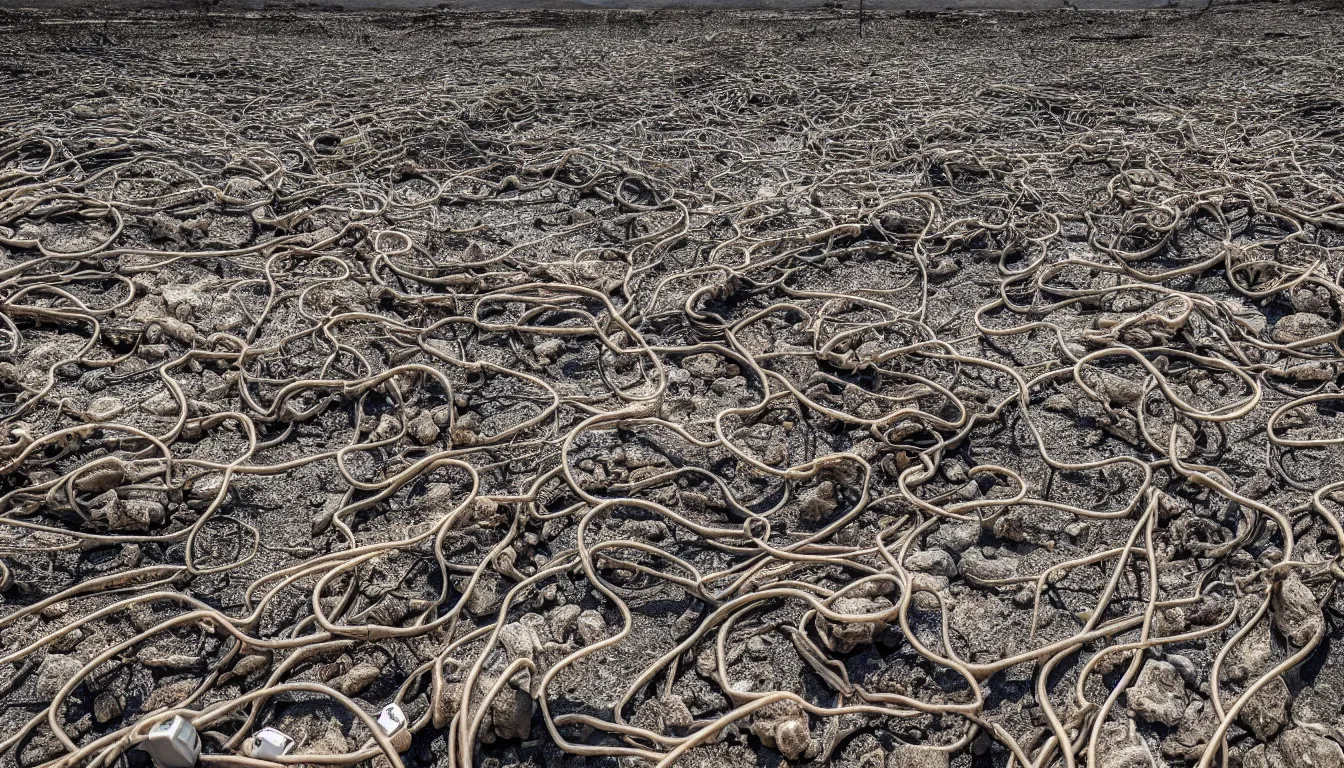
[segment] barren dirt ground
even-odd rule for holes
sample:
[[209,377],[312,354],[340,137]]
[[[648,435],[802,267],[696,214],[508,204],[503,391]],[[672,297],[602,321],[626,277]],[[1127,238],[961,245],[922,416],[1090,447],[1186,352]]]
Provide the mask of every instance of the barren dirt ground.
[[[1004,766],[1344,768],[1344,649],[1338,648],[1344,472],[1340,334],[1344,265],[1344,29],[1339,12],[1306,3],[1138,13],[876,14],[859,34],[853,14],[664,12],[128,14],[3,13],[0,29],[0,766],[146,766],[145,730],[177,714],[194,722],[208,766],[263,767],[252,734],[273,726],[297,741],[286,763],[400,766]],[[370,719],[395,702],[410,725],[386,733]]]

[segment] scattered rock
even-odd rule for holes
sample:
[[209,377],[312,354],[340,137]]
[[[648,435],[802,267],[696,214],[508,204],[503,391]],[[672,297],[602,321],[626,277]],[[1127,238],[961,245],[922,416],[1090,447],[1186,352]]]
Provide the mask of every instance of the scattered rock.
[[1259,741],[1269,741],[1287,722],[1290,697],[1288,686],[1281,677],[1276,677],[1253,695],[1242,708],[1239,714],[1240,721],[1245,724]]
[[430,413],[426,411],[411,419],[407,426],[408,435],[419,445],[428,445],[435,442],[440,437],[440,430]]
[[1199,698],[1194,697],[1187,706],[1176,731],[1162,742],[1161,751],[1165,756],[1186,761],[1198,761],[1217,727],[1218,719],[1211,703]]
[[[490,727],[494,735],[501,739],[526,739],[530,737],[534,703],[528,692],[510,685],[506,685],[490,703]],[[488,691],[488,687],[484,687],[481,696]]]
[[1271,331],[1271,338],[1276,342],[1283,344],[1289,344],[1334,333],[1337,329],[1332,323],[1319,315],[1312,313],[1300,312],[1283,317],[1276,323]]
[[221,678],[222,682],[230,680],[245,680],[255,674],[268,667],[270,662],[267,656],[259,654],[251,654],[240,657],[229,672]]
[[971,522],[958,522],[949,520],[940,523],[938,528],[926,536],[926,546],[930,548],[940,548],[954,556],[959,555],[973,547],[979,540],[981,533],[981,525]]
[[488,497],[480,496],[473,501],[471,509],[471,518],[474,523],[483,528],[497,529],[508,524],[511,519],[500,511],[501,507],[499,503]]
[[373,682],[381,676],[382,672],[380,667],[371,663],[363,662],[355,665],[347,672],[331,681],[331,685],[346,696],[355,696],[361,693],[371,686]]
[[155,322],[169,337],[186,344],[191,344],[195,342],[197,335],[195,327],[186,322],[170,317],[162,317]]
[[1187,687],[1195,689],[1198,689],[1200,682],[1198,671],[1192,661],[1186,656],[1179,654],[1169,654],[1165,657],[1167,662],[1171,664],[1181,676]]
[[580,613],[576,619],[575,624],[576,632],[585,645],[591,645],[605,638],[607,634],[606,622],[598,611],[589,609]]
[[957,566],[948,552],[940,549],[933,549],[910,553],[906,558],[904,564],[910,570],[954,579],[958,573]]
[[1270,643],[1270,634],[1268,624],[1262,621],[1245,636],[1231,651],[1224,666],[1226,677],[1230,682],[1241,682],[1259,675],[1269,669],[1272,651]]
[[[499,606],[502,577],[491,571],[485,571],[477,581],[466,598],[466,611],[473,616],[481,617],[489,615],[495,612]],[[468,588],[469,580],[464,577],[456,582],[457,590],[462,591]]]
[[547,364],[552,361],[558,358],[565,348],[563,340],[556,338],[552,338],[541,341],[533,347],[533,352],[543,364]]
[[542,645],[542,640],[533,628],[526,623],[521,621],[505,624],[499,631],[499,643],[508,653],[510,661],[521,659],[535,660],[536,656]]
[[101,422],[110,421],[125,412],[125,406],[119,398],[105,396],[93,400],[85,412],[85,420],[92,422]]
[[1334,366],[1328,363],[1319,361],[1310,361],[1303,363],[1289,365],[1282,370],[1283,376],[1294,381],[1305,383],[1319,383],[1329,381],[1335,378],[1337,372]]
[[1291,720],[1300,725],[1306,724],[1329,725],[1333,723],[1340,713],[1344,703],[1341,698],[1335,681],[1325,681],[1319,674],[1312,685],[1304,686],[1294,697],[1291,707]]
[[1145,742],[1124,723],[1118,722],[1108,722],[1102,727],[1097,743],[1097,768],[1151,768],[1158,763]]
[[945,594],[950,584],[949,579],[944,576],[918,572],[913,572],[910,579],[910,587],[913,594],[912,601],[918,610],[932,611],[938,609],[938,601],[934,593]]
[[657,733],[667,734],[671,730],[681,730],[689,727],[694,723],[694,718],[682,697],[675,694],[669,694],[645,701],[632,722],[637,726],[647,728]]
[[1174,606],[1157,611],[1155,615],[1154,627],[1156,636],[1161,637],[1168,637],[1181,634],[1188,628],[1188,620],[1182,607]]
[[985,582],[1010,579],[1017,575],[1017,561],[1003,558],[990,559],[985,557],[977,550],[972,549],[965,552],[962,556],[959,567],[962,574],[978,581]]
[[120,717],[123,710],[124,704],[120,697],[110,692],[105,692],[98,695],[95,699],[93,708],[95,721],[102,726]]
[[701,353],[688,356],[682,359],[680,365],[694,376],[703,379],[712,380],[722,375],[725,366],[722,358],[718,355],[711,353]]
[[785,700],[767,706],[758,711],[753,717],[750,731],[759,738],[766,747],[777,750],[789,760],[796,760],[802,757],[807,749],[810,738],[810,727],[808,715],[795,701]]
[[172,392],[166,390],[155,395],[142,403],[141,408],[149,414],[165,418],[178,416],[181,411],[181,406]]
[[830,480],[820,482],[812,492],[805,497],[800,508],[800,517],[804,520],[811,522],[817,522],[825,519],[831,515],[837,507],[834,485]]
[[1315,596],[1303,583],[1295,572],[1290,572],[1276,587],[1273,592],[1272,606],[1275,625],[1288,640],[1298,647],[1304,647],[1323,626],[1324,618]]
[[581,610],[577,605],[568,604],[557,607],[549,612],[548,621],[551,634],[557,641],[564,642],[575,629]]
[[97,465],[79,473],[72,483],[76,489],[84,492],[101,493],[120,486],[126,479],[125,464],[118,459],[104,460]]
[[1284,732],[1279,738],[1274,748],[1270,752],[1269,761],[1271,768],[1344,768],[1344,752],[1337,743],[1304,728],[1293,728]]
[[103,524],[112,531],[149,531],[163,524],[166,518],[166,511],[163,505],[157,502],[143,499],[120,499],[114,491],[109,491],[91,500],[90,518]]
[[1330,291],[1323,286],[1305,283],[1292,289],[1289,294],[1290,300],[1294,308],[1299,312],[1306,312],[1313,313],[1328,317],[1331,312]]
[[1172,726],[1181,722],[1189,699],[1181,675],[1175,667],[1166,661],[1150,660],[1145,662],[1134,685],[1129,688],[1126,694],[1129,708],[1145,720]]
[[179,283],[163,285],[160,290],[163,302],[174,317],[181,319],[188,319],[194,317],[214,301],[209,293],[209,286],[208,282],[203,281],[191,284],[183,284]]
[[[840,653],[848,653],[858,646],[869,644],[877,631],[883,624],[882,620],[832,622],[819,614],[816,620],[819,633],[825,643],[830,649]],[[891,609],[892,603],[885,598],[843,597],[834,601],[829,608],[835,613],[851,615],[864,615],[881,614]]]
[[52,700],[64,685],[77,674],[85,664],[74,657],[49,653],[38,668],[36,683],[36,692],[39,698],[46,700]]

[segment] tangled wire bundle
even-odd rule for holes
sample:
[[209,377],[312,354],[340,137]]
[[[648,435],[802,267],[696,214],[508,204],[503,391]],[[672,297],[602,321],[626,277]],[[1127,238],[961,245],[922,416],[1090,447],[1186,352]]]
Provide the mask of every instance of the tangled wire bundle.
[[[174,17],[132,17],[129,25],[15,14],[0,48],[9,83],[0,93],[0,438],[0,755],[4,765],[139,766],[147,729],[180,713],[203,735],[202,765],[748,765],[1343,766],[1344,658],[1327,640],[1338,620],[1344,481],[1340,403],[1344,191],[1339,18],[1297,5],[1216,15],[891,17],[870,22],[865,38],[831,15],[286,16],[197,27]],[[247,757],[249,736],[270,724],[297,739],[294,755]],[[405,708],[410,728],[387,736],[372,719],[389,702]]]

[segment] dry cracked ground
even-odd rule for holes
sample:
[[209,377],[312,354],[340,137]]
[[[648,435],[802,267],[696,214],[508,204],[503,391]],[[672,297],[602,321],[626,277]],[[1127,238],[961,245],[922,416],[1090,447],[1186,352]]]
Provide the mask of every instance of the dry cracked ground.
[[[1339,648],[1344,440],[1341,332],[1344,261],[1344,22],[1329,6],[1302,3],[1134,13],[877,14],[803,13],[142,13],[111,16],[5,11],[0,26],[0,766],[140,768],[147,729],[180,714],[202,735],[201,766],[841,766],[857,768],[1344,766],[1344,649]],[[295,751],[270,761],[248,754],[260,727],[290,734]],[[388,736],[370,719],[395,702],[411,723]]]

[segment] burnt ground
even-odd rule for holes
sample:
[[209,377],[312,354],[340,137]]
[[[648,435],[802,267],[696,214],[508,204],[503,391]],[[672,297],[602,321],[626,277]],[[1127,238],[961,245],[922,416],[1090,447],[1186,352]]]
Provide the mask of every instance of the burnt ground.
[[[817,12],[221,13],[3,13],[0,29],[0,766],[145,765],[144,729],[177,713],[196,723],[209,765],[234,765],[263,725],[291,735],[302,764],[1003,766],[1013,761],[1104,766],[1344,766],[1344,660],[1335,644],[1340,618],[1341,275],[1344,265],[1340,14],[1307,2],[1192,11],[874,14],[859,37],[854,15]],[[409,730],[371,740],[368,717],[395,702],[410,716]]]

